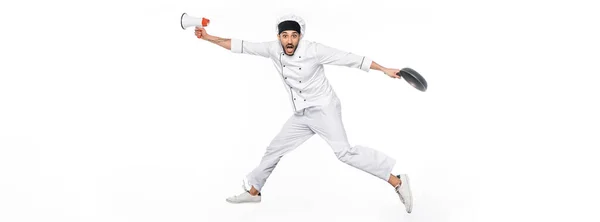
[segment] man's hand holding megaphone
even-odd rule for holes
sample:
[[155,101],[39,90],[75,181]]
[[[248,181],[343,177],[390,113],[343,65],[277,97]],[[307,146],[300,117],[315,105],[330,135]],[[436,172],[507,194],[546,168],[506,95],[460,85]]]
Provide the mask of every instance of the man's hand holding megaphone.
[[205,28],[201,27],[196,27],[195,30],[195,34],[197,38],[206,40],[208,35],[206,32]]
[[181,28],[185,30],[186,28],[191,27],[195,27],[195,34],[197,38],[205,40],[211,42],[229,50],[231,49],[231,39],[227,38],[223,38],[207,34],[205,27],[209,26],[210,20],[203,17],[195,17],[187,15],[187,13],[183,13],[180,20]]

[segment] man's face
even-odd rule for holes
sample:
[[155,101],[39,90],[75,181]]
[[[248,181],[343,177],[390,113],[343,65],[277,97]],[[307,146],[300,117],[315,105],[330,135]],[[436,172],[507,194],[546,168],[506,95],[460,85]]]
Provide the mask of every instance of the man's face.
[[298,32],[294,31],[283,31],[282,33],[278,35],[278,39],[279,39],[284,50],[287,55],[293,55],[298,45],[299,39],[300,39],[300,35]]

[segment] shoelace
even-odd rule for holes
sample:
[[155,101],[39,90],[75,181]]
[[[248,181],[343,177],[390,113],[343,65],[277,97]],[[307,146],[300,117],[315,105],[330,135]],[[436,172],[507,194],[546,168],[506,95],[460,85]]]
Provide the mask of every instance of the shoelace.
[[[246,182],[242,181],[242,186],[243,190],[246,190],[244,191],[249,193],[249,190],[246,189],[245,183]],[[237,195],[234,197],[238,198],[243,194],[244,193]]]
[[397,185],[395,188],[396,193],[398,194],[400,198],[402,203],[405,203],[405,200],[403,196],[400,192],[400,185]]

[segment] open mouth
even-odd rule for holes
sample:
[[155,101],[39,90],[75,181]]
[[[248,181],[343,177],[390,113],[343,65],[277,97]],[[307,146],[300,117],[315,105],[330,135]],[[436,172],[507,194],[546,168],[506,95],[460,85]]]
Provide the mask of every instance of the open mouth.
[[285,48],[284,46],[286,52],[288,55],[293,53],[295,49],[294,45],[292,44],[287,44],[286,46],[285,44]]

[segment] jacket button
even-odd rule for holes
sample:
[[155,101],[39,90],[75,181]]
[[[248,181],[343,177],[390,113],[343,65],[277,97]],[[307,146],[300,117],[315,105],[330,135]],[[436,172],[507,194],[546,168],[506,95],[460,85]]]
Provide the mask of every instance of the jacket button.
[[298,82],[301,83],[301,81]]
[[300,66],[299,69],[300,70],[301,70]]
[[287,77],[284,77],[284,79],[287,79]]
[[306,101],[306,99],[303,100]]
[[286,67],[284,64],[283,67]]
[[293,99],[296,100],[296,98]]
[[301,56],[298,57],[301,58]]
[[299,91],[299,93],[302,93],[302,91]]

